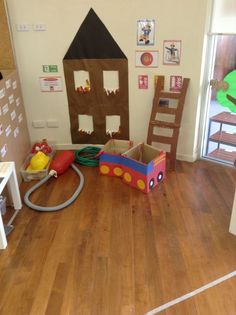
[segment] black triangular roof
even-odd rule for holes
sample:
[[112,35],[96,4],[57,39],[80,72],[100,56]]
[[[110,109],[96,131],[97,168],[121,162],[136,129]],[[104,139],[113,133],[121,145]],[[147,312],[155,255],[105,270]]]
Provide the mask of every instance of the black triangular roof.
[[80,27],[71,44],[64,58],[65,59],[123,59],[123,58],[127,59],[126,57],[107,29],[92,8],[91,8]]

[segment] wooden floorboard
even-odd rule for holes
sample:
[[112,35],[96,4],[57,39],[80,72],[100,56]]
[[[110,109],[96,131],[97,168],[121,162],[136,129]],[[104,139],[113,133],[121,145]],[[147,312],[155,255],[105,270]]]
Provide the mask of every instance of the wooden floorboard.
[[[236,269],[236,237],[228,232],[233,199],[236,183],[236,172],[233,168],[205,161],[190,163],[177,161],[176,171],[168,172],[165,180],[148,195],[128,186],[117,178],[99,175],[97,168],[80,167],[85,179],[83,191],[73,204],[61,211],[44,213],[33,211],[24,206],[14,222],[15,228],[9,236],[7,249],[0,252],[0,315],[143,315],[161,305],[198,288]],[[236,276],[235,277],[161,313],[167,315],[236,315]],[[79,181],[71,168],[62,176],[57,179],[52,179],[31,196],[34,202],[50,206],[63,201],[71,195]],[[22,196],[35,182],[21,184]]]

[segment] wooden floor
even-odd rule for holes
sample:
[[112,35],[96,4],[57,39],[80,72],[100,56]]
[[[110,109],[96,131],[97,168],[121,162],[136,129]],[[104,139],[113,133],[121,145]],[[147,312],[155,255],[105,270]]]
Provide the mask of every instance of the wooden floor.
[[[85,177],[85,186],[80,196],[71,206],[59,212],[41,213],[24,207],[14,222],[15,228],[8,238],[9,244],[7,249],[0,252],[0,315],[143,315],[155,308],[169,301],[196,289],[236,269],[236,237],[228,232],[236,180],[236,173],[235,169],[204,161],[199,161],[193,164],[185,162],[178,162],[176,171],[169,172],[164,182],[147,195],[127,186],[119,179],[99,175],[97,168],[80,167]],[[236,315],[236,276],[204,292],[161,313],[165,315]],[[37,203],[52,205],[66,199],[78,183],[78,178],[71,169],[62,176],[48,183],[33,195],[32,200]],[[34,182],[21,184],[21,196]]]

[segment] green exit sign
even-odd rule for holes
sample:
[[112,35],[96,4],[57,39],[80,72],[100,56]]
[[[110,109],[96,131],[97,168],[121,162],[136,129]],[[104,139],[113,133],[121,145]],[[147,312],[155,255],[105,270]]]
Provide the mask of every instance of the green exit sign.
[[47,73],[58,72],[58,66],[56,65],[43,65],[43,72]]

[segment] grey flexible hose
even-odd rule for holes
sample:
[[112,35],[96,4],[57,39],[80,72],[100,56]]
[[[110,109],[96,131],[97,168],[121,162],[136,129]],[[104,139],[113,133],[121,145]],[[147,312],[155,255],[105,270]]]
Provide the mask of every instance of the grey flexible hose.
[[30,194],[33,192],[45,183],[49,178],[53,176],[53,175],[49,173],[49,174],[38,183],[29,189],[26,193],[24,197],[24,201],[26,205],[34,210],[47,212],[60,210],[68,206],[69,205],[77,198],[81,191],[84,185],[84,177],[80,170],[73,164],[71,164],[71,166],[80,178],[80,182],[79,185],[73,195],[66,201],[56,206],[49,207],[45,207],[33,204],[29,199]]

